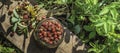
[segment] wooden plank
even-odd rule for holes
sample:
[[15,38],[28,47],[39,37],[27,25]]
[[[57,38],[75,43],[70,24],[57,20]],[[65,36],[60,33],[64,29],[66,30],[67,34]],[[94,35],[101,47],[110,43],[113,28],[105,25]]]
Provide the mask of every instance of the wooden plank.
[[[10,35],[10,25],[11,27],[10,21],[10,17],[7,13],[8,9],[5,7],[8,5],[4,5],[4,6],[0,8],[0,14],[1,12],[0,17],[0,31],[4,33],[6,35],[4,35],[6,38],[7,39],[22,51],[25,53],[86,53],[86,45],[82,43],[80,39],[70,31],[66,28],[65,31],[65,36],[63,41],[57,48],[51,49],[39,47],[36,43],[32,34],[33,31],[30,32],[27,39],[26,37],[25,39],[24,35],[20,35],[20,36],[16,34],[14,35]],[[16,4],[17,6],[17,1],[11,1],[13,2],[10,6],[9,8],[11,8],[15,6]],[[41,13],[45,15],[45,13],[47,14],[45,10],[44,9],[45,12],[46,13],[43,12]],[[1,6],[1,2],[0,4]],[[42,9],[41,11],[43,11]]]

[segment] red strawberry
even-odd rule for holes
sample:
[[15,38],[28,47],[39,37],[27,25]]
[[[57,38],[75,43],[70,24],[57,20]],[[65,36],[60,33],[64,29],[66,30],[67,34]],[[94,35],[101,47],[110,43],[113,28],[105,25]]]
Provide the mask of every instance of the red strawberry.
[[39,33],[40,37],[42,34],[43,33]]
[[50,37],[51,40],[54,40],[54,37]]
[[53,35],[49,34],[46,36],[50,37]]
[[54,35],[57,35],[57,32],[54,32]]
[[38,36],[41,38],[43,38],[43,36],[41,35]]
[[62,33],[61,32],[57,32],[57,35],[61,35]]
[[58,41],[60,39],[56,38],[55,37],[55,41]]
[[55,28],[52,28],[52,32],[55,32]]
[[55,35],[53,36],[56,38],[59,36]]
[[23,19],[28,19],[29,18],[27,14],[25,14],[24,16],[23,14]]
[[47,34],[44,30],[43,35],[45,38],[47,35]]
[[51,41],[47,42],[50,44],[53,44],[53,42]]
[[45,36],[43,40],[46,42],[49,42],[49,39],[46,37]]

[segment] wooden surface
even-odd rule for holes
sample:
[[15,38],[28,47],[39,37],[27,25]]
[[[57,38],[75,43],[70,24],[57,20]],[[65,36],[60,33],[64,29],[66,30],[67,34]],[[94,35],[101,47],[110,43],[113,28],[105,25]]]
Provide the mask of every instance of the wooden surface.
[[[14,8],[18,1],[6,0],[10,2],[9,4],[4,4],[3,0],[2,1],[0,0],[0,31],[4,33],[4,35],[6,38],[7,39],[22,51],[25,53],[86,53],[86,45],[82,43],[80,39],[65,27],[66,28],[65,31],[65,36],[63,41],[57,48],[51,49],[50,49],[39,47],[39,45],[37,45],[32,34],[33,31],[30,32],[28,36],[30,37],[26,38],[25,39],[24,35],[20,35],[14,34],[16,35],[9,35],[11,34],[10,30],[11,26],[10,21],[10,16],[8,14],[8,9],[10,8]],[[47,12],[45,11],[41,13],[43,13],[43,14]],[[33,0],[29,0],[31,1]],[[43,11],[42,9],[41,11]]]

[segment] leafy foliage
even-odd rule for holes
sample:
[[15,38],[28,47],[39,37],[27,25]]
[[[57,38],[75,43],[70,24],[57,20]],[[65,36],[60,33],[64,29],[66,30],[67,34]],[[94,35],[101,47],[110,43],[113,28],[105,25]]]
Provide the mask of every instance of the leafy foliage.
[[3,47],[1,44],[0,46],[0,53],[13,53],[14,51],[14,49],[7,47]]
[[[44,8],[49,9],[54,9],[52,4],[56,4],[57,7],[62,6],[64,7],[60,8],[61,9],[65,7],[67,8],[62,11],[67,11],[67,10],[69,11],[68,14],[65,15],[69,16],[65,18],[67,21],[68,25],[67,27],[81,38],[86,44],[89,43],[88,45],[91,46],[89,50],[88,51],[88,52],[95,53],[120,53],[120,14],[119,16],[120,12],[120,0],[55,0],[57,1],[53,0],[46,0],[48,1],[43,0],[42,2],[44,3],[40,3],[40,5],[43,4],[47,4],[43,6]],[[46,3],[43,2],[48,2],[48,4]],[[41,0],[36,0],[39,1]],[[48,6],[50,7],[45,7]]]

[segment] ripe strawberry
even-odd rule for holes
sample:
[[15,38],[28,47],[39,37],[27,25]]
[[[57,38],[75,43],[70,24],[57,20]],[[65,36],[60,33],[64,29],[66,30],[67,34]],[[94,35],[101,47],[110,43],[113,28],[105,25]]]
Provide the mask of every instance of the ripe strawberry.
[[53,36],[56,38],[59,36],[55,35]]
[[54,35],[57,35],[57,32],[54,32]]
[[54,37],[50,37],[51,40],[54,40]]
[[42,34],[43,33],[39,33],[40,37]]
[[42,27],[41,29],[40,27],[40,31],[43,31]]
[[46,30],[50,31],[53,29],[49,26],[50,27]]
[[61,25],[59,24],[56,25],[59,27],[61,27]]
[[51,41],[47,42],[50,44],[53,44],[53,42]]
[[41,35],[38,36],[41,38],[43,38],[43,36]]
[[57,35],[61,35],[62,33],[61,32],[57,32]]
[[57,38],[55,38],[55,41],[59,41],[59,39]]
[[48,22],[49,27],[53,26],[52,25],[52,23],[50,22]]
[[44,30],[43,35],[45,38],[47,35],[47,34]]
[[52,32],[55,32],[55,28],[52,28]]
[[25,14],[24,16],[23,14],[23,19],[28,19],[29,18],[27,14]]
[[52,35],[50,34],[48,34],[48,37],[52,37]]
[[43,40],[46,42],[49,42],[49,39],[46,37],[45,36]]

